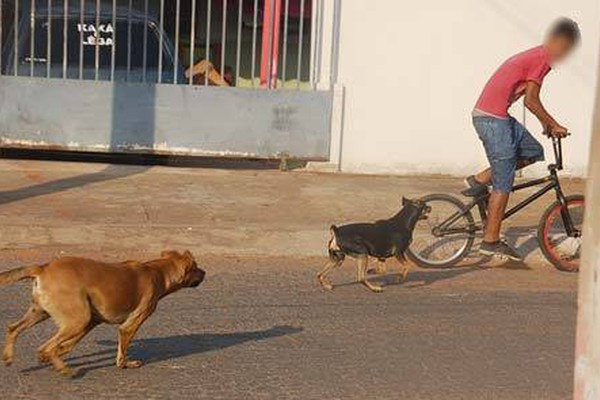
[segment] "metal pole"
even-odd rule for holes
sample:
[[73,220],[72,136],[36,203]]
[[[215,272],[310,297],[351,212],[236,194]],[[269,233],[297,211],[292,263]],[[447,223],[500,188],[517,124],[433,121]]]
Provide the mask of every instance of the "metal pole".
[[64,0],[63,17],[63,52],[62,75],[63,79],[67,79],[67,63],[68,41],[68,0]]
[[18,17],[19,13],[19,0],[15,0],[14,18],[13,25],[14,33],[13,38],[14,36],[13,49],[14,54],[13,63],[13,72],[14,76],[18,76],[18,49],[19,33],[18,29],[19,21]]
[[81,0],[80,7],[80,24],[79,28],[80,33],[79,52],[79,79],[83,81],[83,73],[84,53],[84,47],[83,43],[84,41],[84,37],[83,26],[85,22],[84,16],[85,0]]
[[132,55],[131,51],[132,41],[132,17],[133,7],[132,0],[129,0],[128,7],[128,23],[127,56],[127,66],[126,79],[128,82],[130,78],[130,74],[132,63]]
[[[588,175],[585,216],[583,235],[584,240],[581,267],[579,275],[578,314],[574,396],[574,400],[594,400],[600,398],[600,255],[600,114],[600,82],[596,91],[596,101]],[[600,66],[598,70],[600,75]]]
[[227,23],[227,12],[228,2],[227,0],[223,0],[222,24],[221,50],[221,58],[220,62],[221,64],[221,68],[220,72],[222,77],[224,77],[225,67],[225,57],[226,45]]
[[159,22],[160,26],[159,37],[159,41],[158,62],[158,83],[162,83],[163,65],[163,57],[164,35],[164,4],[165,0],[160,0],[160,20]]
[[330,84],[333,85],[337,84],[338,78],[339,51],[340,41],[341,17],[341,0],[335,0],[334,7],[334,17],[332,38],[331,51],[330,81]]
[[266,0],[263,21],[262,50],[261,57],[261,68],[260,75],[261,85],[265,85],[269,89],[276,88],[278,67],[279,47],[281,12],[281,0]]
[[116,15],[117,11],[117,0],[113,0],[112,9],[112,24],[113,30],[112,34],[111,57],[111,73],[110,80],[114,82],[115,78],[116,58],[117,29]]
[[316,57],[318,45],[319,33],[319,10],[320,4],[319,0],[314,0],[311,5],[312,7],[311,12],[311,25],[310,48],[309,77],[309,81],[312,88],[315,80],[315,73]]
[[313,89],[316,89],[317,84],[320,80],[321,76],[321,69],[323,46],[323,32],[324,4],[322,0],[318,0],[317,4],[318,6],[318,14],[317,36],[314,42],[316,45],[313,68],[313,79],[312,83]]
[[[2,25],[3,17],[3,0],[0,0],[0,44],[4,42],[2,42],[3,34],[3,23]],[[3,70],[2,65],[3,67],[2,58],[3,49],[1,48],[0,48],[0,75],[4,74],[3,73]],[[49,2],[52,0],[48,0]]]
[[29,51],[30,55],[30,77],[34,77],[35,59],[34,61],[35,55],[35,9],[36,7],[35,0],[31,0],[30,7],[30,47]]
[[147,59],[148,37],[148,22],[149,4],[148,0],[145,0],[144,5],[144,21],[143,42],[144,40],[143,47],[143,55],[142,60],[143,58],[142,64],[143,62],[142,71],[142,81],[145,83],[147,80]]
[[302,67],[303,43],[304,39],[304,22],[305,4],[305,0],[301,0],[300,15],[299,37],[298,42],[297,77],[297,89],[300,89],[300,86]]
[[100,34],[99,30],[100,22],[100,0],[96,0],[96,13],[95,24],[96,28],[95,35],[95,81],[99,81],[100,61],[100,49],[99,44]]
[[253,41],[252,50],[252,58],[251,73],[252,87],[255,87],[256,69],[256,60],[257,40],[257,36],[258,14],[258,0],[254,0],[254,4],[253,27],[253,32],[252,43]]
[[46,76],[48,80],[51,76],[51,67],[52,63],[51,56],[51,51],[52,29],[52,0],[48,0],[47,19],[47,38],[46,47],[47,45],[46,54]]
[[244,0],[239,0],[238,9],[238,22],[237,41],[236,62],[236,66],[235,85],[237,86],[239,81],[240,75],[241,51],[241,44],[242,28],[243,6]]
[[193,73],[192,73],[195,61],[195,36],[196,14],[196,0],[192,0],[192,10],[190,36],[190,48],[189,71],[190,71],[189,78],[189,85],[193,85]]
[[272,25],[272,39],[269,65],[270,85],[270,89],[277,88],[278,79],[280,46],[281,26],[282,0],[275,0]]
[[285,87],[286,78],[287,72],[287,57],[288,39],[289,17],[289,0],[285,0],[284,19],[284,36],[283,40],[282,59],[282,86]]
[[271,76],[272,57],[273,49],[273,36],[274,24],[275,4],[275,0],[265,0],[265,8],[263,20],[263,27],[261,61],[261,85],[265,85],[270,90],[272,85]]
[[[205,52],[206,52],[205,57],[207,63],[210,63],[210,56],[211,34],[212,8],[212,0],[208,0],[207,9],[206,35]],[[208,86],[209,81],[208,78],[208,69],[205,73],[205,86]]]
[[174,72],[173,82],[175,85],[178,81],[179,55],[179,46],[180,24],[180,18],[181,0],[176,0],[176,8],[175,41]]

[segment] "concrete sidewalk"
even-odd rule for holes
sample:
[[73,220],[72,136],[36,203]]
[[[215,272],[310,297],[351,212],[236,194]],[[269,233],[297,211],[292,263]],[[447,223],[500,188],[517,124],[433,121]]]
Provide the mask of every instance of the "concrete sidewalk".
[[[43,249],[60,252],[128,253],[134,252],[155,254],[165,248],[188,248],[199,254],[282,256],[324,256],[329,224],[385,218],[397,211],[402,196],[415,197],[434,192],[458,193],[462,185],[461,180],[447,177],[423,177],[365,176],[272,171],[170,168],[56,162],[1,160],[0,165],[0,217],[2,221],[0,244],[5,250],[36,251]],[[534,240],[535,228],[545,205],[553,199],[548,196],[510,220],[508,233],[528,256],[526,262],[535,264],[543,262]],[[585,184],[579,180],[564,180],[567,193],[583,193]]]

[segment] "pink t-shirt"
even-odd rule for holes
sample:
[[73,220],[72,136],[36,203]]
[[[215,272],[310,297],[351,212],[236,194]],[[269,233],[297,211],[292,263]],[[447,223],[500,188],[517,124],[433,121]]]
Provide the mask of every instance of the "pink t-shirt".
[[551,69],[551,59],[549,54],[543,46],[539,46],[513,56],[503,63],[490,79],[486,85],[475,107],[476,112],[485,114],[501,118],[507,118],[509,107],[525,93],[526,82],[532,81],[542,85],[543,81],[545,77]]

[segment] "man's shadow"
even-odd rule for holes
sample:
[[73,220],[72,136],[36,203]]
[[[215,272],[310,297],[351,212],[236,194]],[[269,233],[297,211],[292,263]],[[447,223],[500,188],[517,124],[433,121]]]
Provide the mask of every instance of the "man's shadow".
[[509,244],[516,248],[519,253],[524,259],[539,249],[538,232],[538,226],[521,226],[519,227],[510,227],[506,230],[505,235]]
[[[241,332],[222,334],[193,334],[154,338],[135,339],[128,351],[128,358],[141,360],[146,365],[175,359],[192,355],[219,350],[253,341],[261,341],[278,337],[296,334],[303,331],[303,327],[283,326],[275,326],[266,330]],[[110,348],[89,354],[67,358],[66,360],[70,367],[78,368],[74,378],[82,378],[88,373],[95,370],[107,368],[116,368],[115,363],[117,348],[117,342],[112,340],[102,340],[97,343]],[[32,372],[49,367],[45,365],[25,369],[21,372]]]
[[143,173],[150,169],[150,167],[144,166],[123,166],[109,165],[101,171],[41,183],[29,186],[8,191],[0,192],[0,205],[6,204],[23,200],[30,198],[53,194],[59,192],[66,191],[77,187],[81,187],[92,184],[126,177]]

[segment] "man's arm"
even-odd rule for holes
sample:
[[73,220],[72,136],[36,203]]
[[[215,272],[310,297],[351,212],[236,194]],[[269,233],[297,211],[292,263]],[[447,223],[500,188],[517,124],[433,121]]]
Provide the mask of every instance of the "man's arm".
[[539,96],[541,87],[538,83],[532,81],[528,81],[526,86],[525,99],[525,105],[539,120],[546,131],[558,137],[565,137],[568,133],[568,129],[559,124],[546,110],[541,101]]

